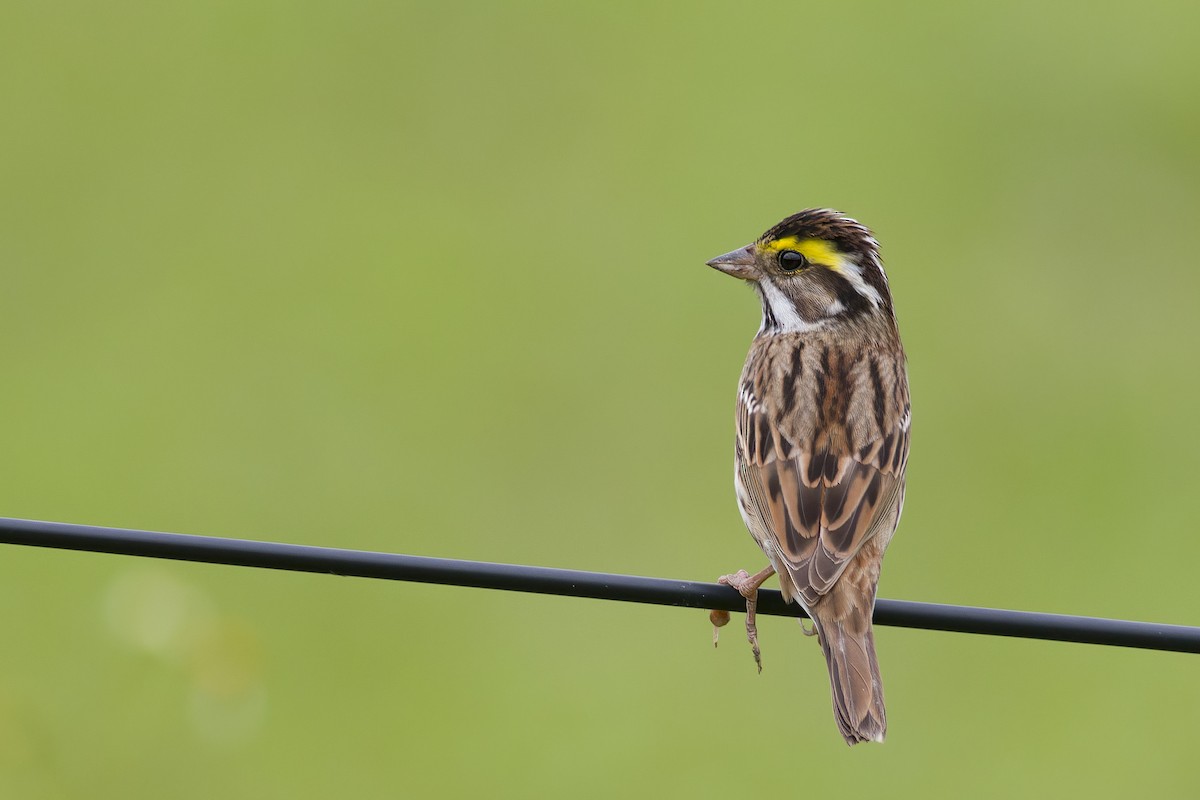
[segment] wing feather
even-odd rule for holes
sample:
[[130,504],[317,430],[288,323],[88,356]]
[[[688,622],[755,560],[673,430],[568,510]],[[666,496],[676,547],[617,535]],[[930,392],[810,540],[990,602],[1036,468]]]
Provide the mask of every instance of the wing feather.
[[903,478],[908,449],[908,416],[906,407],[889,416],[890,429],[852,447],[843,430],[833,426],[818,430],[808,443],[794,442],[772,424],[769,411],[746,386],[739,407],[739,488],[752,532],[780,571],[790,577],[789,595],[796,594],[809,606],[827,594],[863,545],[897,520],[896,508],[903,493]]

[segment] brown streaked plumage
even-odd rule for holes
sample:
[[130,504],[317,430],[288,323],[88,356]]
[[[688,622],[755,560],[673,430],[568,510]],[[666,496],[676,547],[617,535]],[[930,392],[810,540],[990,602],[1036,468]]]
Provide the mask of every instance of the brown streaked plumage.
[[871,623],[882,557],[899,521],[903,501],[910,417],[905,358],[876,241],[865,227],[833,210],[813,209],[788,217],[751,244],[708,262],[712,266],[753,284],[763,305],[763,323],[750,349],[738,389],[735,485],[743,519],[771,565],[753,577],[743,572],[721,578],[747,597],[747,632],[757,661],[759,657],[754,616],[757,587],[775,571],[786,599],[798,601],[812,618],[828,663],[836,721],[847,743],[884,739],[886,716]]

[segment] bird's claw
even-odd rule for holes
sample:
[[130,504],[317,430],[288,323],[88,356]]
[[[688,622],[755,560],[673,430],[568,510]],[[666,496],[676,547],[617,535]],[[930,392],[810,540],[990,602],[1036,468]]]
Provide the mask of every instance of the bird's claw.
[[[726,585],[737,590],[746,600],[746,628],[747,638],[751,646],[758,672],[762,671],[761,652],[758,641],[756,621],[756,611],[758,591],[762,583],[774,573],[773,567],[768,567],[752,576],[743,569],[733,574],[721,576],[718,580],[719,584]],[[716,641],[716,631],[714,627],[714,645]]]

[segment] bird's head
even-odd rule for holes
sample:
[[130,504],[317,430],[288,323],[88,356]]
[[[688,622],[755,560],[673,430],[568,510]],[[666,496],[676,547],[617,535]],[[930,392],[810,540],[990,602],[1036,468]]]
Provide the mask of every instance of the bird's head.
[[803,332],[825,327],[835,322],[877,315],[892,317],[892,303],[887,280],[879,256],[879,246],[869,229],[841,213],[827,209],[809,209],[790,216],[768,230],[753,243],[712,259],[707,264],[730,275],[753,283],[763,303],[763,333]]

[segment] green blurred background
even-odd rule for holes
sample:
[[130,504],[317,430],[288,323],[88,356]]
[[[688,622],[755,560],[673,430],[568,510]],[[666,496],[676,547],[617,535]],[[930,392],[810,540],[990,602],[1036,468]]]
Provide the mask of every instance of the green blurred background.
[[[803,206],[837,206],[873,226],[882,242],[910,358],[915,420],[907,509],[881,583],[884,597],[1198,624],[1195,456],[1199,449],[1195,232],[1200,210],[1200,6],[1194,3],[1084,4],[737,4],[5,3],[0,6],[0,324],[3,515],[695,579],[763,564],[736,511],[730,479],[734,384],[759,316],[753,295],[703,264]],[[0,796],[7,798],[501,796],[1195,796],[1198,661],[1181,655],[893,629],[878,632],[892,728],[887,745],[847,749],[835,730],[820,650],[788,619],[762,621],[766,670],[758,677],[734,623],[714,652],[704,612],[6,547],[0,560]]]

